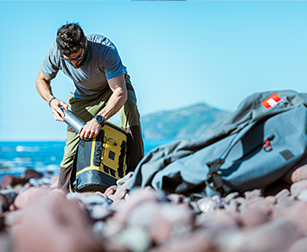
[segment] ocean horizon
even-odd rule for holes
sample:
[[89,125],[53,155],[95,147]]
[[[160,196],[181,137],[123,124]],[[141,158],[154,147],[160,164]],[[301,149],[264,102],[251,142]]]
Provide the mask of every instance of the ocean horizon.
[[[46,172],[51,172],[54,174],[58,174],[60,169],[60,163],[62,159],[64,153],[65,141],[0,141],[0,180],[4,175],[9,174],[15,176],[19,176],[23,174],[26,169],[33,169],[43,174]],[[145,154],[146,154],[153,149],[161,145],[166,144],[170,142],[175,141],[175,139],[144,139]]]

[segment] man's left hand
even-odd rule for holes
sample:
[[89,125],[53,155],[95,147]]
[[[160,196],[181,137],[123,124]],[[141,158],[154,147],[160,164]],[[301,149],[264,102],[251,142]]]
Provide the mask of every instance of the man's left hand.
[[80,138],[82,139],[86,138],[88,139],[95,138],[98,134],[100,131],[101,127],[102,126],[98,123],[93,119],[92,119],[84,126],[80,134]]

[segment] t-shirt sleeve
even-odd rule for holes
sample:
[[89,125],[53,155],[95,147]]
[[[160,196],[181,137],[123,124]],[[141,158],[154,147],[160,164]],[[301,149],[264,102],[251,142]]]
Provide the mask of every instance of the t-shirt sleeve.
[[43,75],[47,77],[48,78],[53,79],[57,74],[60,68],[59,63],[59,54],[56,48],[55,42],[54,44],[52,44],[45,55],[42,63],[40,68]]
[[103,59],[102,66],[104,70],[106,78],[110,79],[123,74],[126,74],[126,68],[122,63],[121,59],[117,50],[115,46],[112,42],[108,41],[107,45],[103,54],[102,59]]

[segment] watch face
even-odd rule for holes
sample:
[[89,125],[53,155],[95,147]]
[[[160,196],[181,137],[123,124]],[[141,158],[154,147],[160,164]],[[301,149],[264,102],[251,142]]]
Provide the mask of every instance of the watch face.
[[104,122],[104,118],[100,115],[96,115],[95,118],[96,122],[100,124]]

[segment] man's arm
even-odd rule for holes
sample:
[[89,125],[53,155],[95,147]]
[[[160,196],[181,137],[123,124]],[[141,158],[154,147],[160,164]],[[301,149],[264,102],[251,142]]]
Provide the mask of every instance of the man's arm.
[[[113,93],[110,97],[108,101],[106,106],[100,111],[96,115],[101,115],[107,120],[117,113],[120,109],[125,103],[127,99],[127,92],[125,80],[124,75],[120,75],[120,76],[115,77],[108,80],[108,82],[109,86]],[[93,138],[97,136],[101,128],[101,125],[97,123],[94,119],[92,119],[85,125],[80,134],[81,139],[88,138]]]
[[62,101],[61,101],[55,98],[51,99],[55,96],[52,93],[51,84],[51,80],[53,79],[48,78],[42,74],[41,70],[39,68],[39,72],[36,81],[36,87],[38,92],[44,100],[48,103],[50,102],[50,106],[52,111],[53,117],[54,115],[55,120],[59,121],[63,121],[65,120],[61,117],[64,117],[64,113],[61,111],[60,107],[63,106],[66,110],[68,109],[68,105]]

